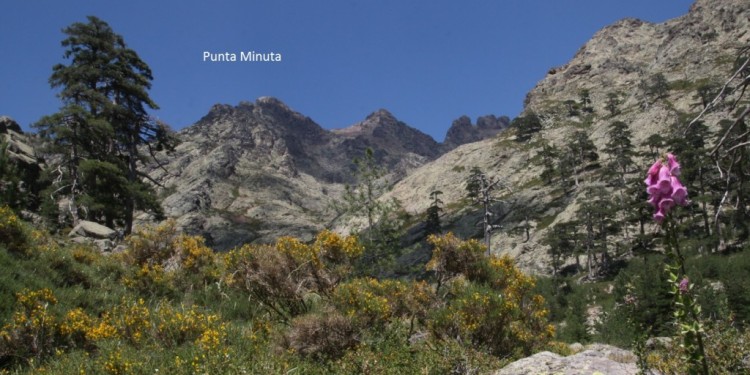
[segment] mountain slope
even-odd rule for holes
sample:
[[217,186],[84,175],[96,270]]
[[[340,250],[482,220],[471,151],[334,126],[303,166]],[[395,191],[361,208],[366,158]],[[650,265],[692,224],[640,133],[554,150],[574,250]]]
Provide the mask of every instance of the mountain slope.
[[[545,245],[540,243],[549,228],[572,217],[582,198],[582,188],[561,192],[553,186],[547,186],[540,180],[539,152],[544,144],[565,145],[568,137],[576,130],[584,130],[600,151],[605,146],[609,124],[615,121],[625,121],[633,132],[633,144],[640,145],[650,135],[665,132],[668,127],[701,110],[701,101],[697,97],[697,89],[704,84],[722,85],[733,72],[733,62],[739,48],[750,44],[750,2],[739,0],[698,0],[686,15],[660,24],[654,24],[632,19],[622,20],[596,33],[566,65],[552,69],[526,96],[524,115],[536,113],[542,121],[542,130],[526,142],[517,142],[512,131],[503,133],[497,138],[464,145],[421,167],[395,185],[386,198],[398,198],[410,213],[424,213],[430,203],[428,192],[441,189],[448,212],[444,220],[448,229],[466,236],[482,235],[476,224],[482,216],[465,201],[465,183],[472,167],[479,167],[489,175],[502,181],[508,188],[499,192],[494,223],[502,227],[492,235],[493,251],[512,254],[526,270],[538,273],[551,273]],[[582,90],[588,90],[594,113],[570,115],[568,103],[579,100]],[[666,96],[657,100],[649,92],[655,75],[660,73],[669,81]],[[719,120],[731,117],[726,108],[704,115],[705,123],[715,129]],[[599,173],[585,172],[580,175],[584,185],[598,183]],[[612,94],[617,98],[619,113],[612,116],[607,109],[607,100]],[[639,165],[649,165],[652,161],[638,160]],[[600,152],[601,162],[606,162],[606,155]],[[527,225],[530,229],[528,239],[525,232]]]
[[441,155],[443,147],[429,136],[401,122],[386,110],[375,111],[363,121],[345,129],[327,131],[306,116],[294,111],[276,98],[263,97],[254,103],[243,102],[236,106],[216,105],[200,121],[178,133],[181,143],[173,154],[159,154],[159,162],[149,166],[150,176],[162,185],[161,194],[166,215],[177,220],[179,227],[190,233],[203,235],[214,248],[223,250],[248,242],[271,242],[284,234],[308,239],[338,216],[331,207],[341,196],[345,185],[355,182],[354,158],[363,156],[367,148],[373,149],[377,162],[387,170],[389,180],[394,181],[406,175],[414,169]]

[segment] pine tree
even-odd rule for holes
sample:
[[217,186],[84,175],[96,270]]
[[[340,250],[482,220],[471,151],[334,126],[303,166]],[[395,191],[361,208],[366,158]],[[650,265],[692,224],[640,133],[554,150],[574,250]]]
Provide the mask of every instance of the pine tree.
[[431,203],[427,210],[427,216],[425,226],[425,232],[427,235],[434,234],[441,234],[442,232],[440,217],[442,211],[443,211],[442,207],[443,201],[439,197],[443,192],[439,190],[435,190],[430,193],[430,197]]
[[362,231],[366,237],[364,245],[366,250],[359,262],[359,271],[372,275],[378,275],[383,273],[386,267],[393,261],[400,251],[400,240],[403,229],[404,218],[400,203],[394,199],[390,201],[382,201],[378,199],[386,192],[388,187],[384,169],[377,164],[373,150],[367,147],[363,157],[354,159],[356,170],[357,184],[346,186],[343,198],[344,205],[336,208],[342,212],[348,212],[363,216],[366,220],[366,226]]
[[571,153],[575,162],[572,164],[573,174],[576,186],[579,186],[578,174],[590,163],[598,160],[598,156],[596,147],[590,139],[585,131],[579,130],[573,134],[568,143],[569,152]]
[[16,166],[11,159],[8,153],[8,144],[0,133],[0,207],[6,205],[12,208],[16,209],[20,208],[24,205],[25,197],[22,190],[22,183]]
[[543,165],[543,170],[540,176],[547,184],[551,183],[554,177],[557,172],[556,164],[555,162],[559,156],[559,152],[557,148],[552,144],[544,144],[540,153],[542,167]]
[[542,130],[542,124],[540,118],[534,113],[532,112],[524,116],[520,116],[512,120],[510,127],[517,129],[517,133],[516,140],[520,142],[524,142],[529,140],[532,135]]
[[581,108],[582,111],[588,113],[592,113],[593,111],[592,103],[590,95],[590,91],[587,89],[582,89],[579,93],[579,97]]
[[141,209],[160,215],[161,211],[150,186],[143,180],[148,177],[138,169],[138,163],[145,157],[140,150],[172,149],[174,141],[165,125],[150,120],[146,109],[159,109],[147,93],[153,79],[151,70],[132,49],[128,48],[122,37],[114,32],[107,23],[90,15],[87,23],[75,23],[62,31],[68,36],[61,43],[66,49],[64,58],[70,61],[69,65],[60,64],[54,65],[50,83],[53,88],[60,88],[59,96],[64,104],[60,111],[39,121],[36,125],[52,147],[49,151],[61,156],[60,163],[52,167],[57,171],[55,192],[65,194],[69,201],[70,213],[75,223],[80,219],[79,209],[83,209],[83,215],[110,225],[121,224],[126,234],[132,230],[134,210]]
[[619,97],[617,93],[608,93],[607,96],[607,101],[605,107],[608,111],[610,113],[610,117],[613,117],[619,114],[620,114],[620,108],[619,110],[620,101]]
[[466,185],[467,197],[472,201],[476,200],[479,196],[480,192],[480,181],[479,177],[483,174],[482,170],[477,166],[471,168],[469,175],[466,181]]

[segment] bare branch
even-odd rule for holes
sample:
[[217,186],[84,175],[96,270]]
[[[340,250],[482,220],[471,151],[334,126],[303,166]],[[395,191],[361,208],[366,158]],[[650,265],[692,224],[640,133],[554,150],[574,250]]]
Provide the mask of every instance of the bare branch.
[[[714,108],[720,99],[724,97],[727,89],[732,81],[742,72],[750,65],[750,57],[744,63],[731,77],[723,86],[719,93],[715,97],[701,112],[701,113],[692,120],[686,127],[685,131],[703,117],[705,113]],[[730,127],[717,145],[715,150],[719,148],[729,132],[731,131],[731,127]],[[748,82],[747,78],[742,82]]]

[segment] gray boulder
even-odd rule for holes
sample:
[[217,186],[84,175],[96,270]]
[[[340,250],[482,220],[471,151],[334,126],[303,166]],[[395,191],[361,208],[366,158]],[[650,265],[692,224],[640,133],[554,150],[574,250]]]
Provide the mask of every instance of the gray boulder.
[[99,239],[106,239],[113,240],[117,235],[116,231],[103,225],[94,222],[88,221],[80,221],[79,224],[74,227],[69,234],[69,237],[75,237],[79,236],[84,237]]
[[636,357],[632,352],[607,345],[596,344],[588,346],[586,351],[566,357],[545,351],[512,363],[495,373],[497,375],[553,374],[570,375],[589,375],[598,373],[612,375],[627,375],[639,373],[636,363]]

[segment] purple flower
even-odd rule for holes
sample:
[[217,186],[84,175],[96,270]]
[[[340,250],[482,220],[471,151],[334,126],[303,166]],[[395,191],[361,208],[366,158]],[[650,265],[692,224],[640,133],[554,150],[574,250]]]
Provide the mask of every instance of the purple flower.
[[680,282],[678,287],[679,289],[680,294],[687,294],[689,291],[689,280],[687,276],[685,276]]
[[667,155],[668,163],[668,167],[670,172],[673,176],[677,177],[679,176],[681,172],[681,168],[679,163],[677,162],[676,158],[672,153],[668,153]]
[[674,154],[668,153],[666,156],[667,161],[665,164],[662,160],[658,160],[649,168],[646,179],[643,181],[647,186],[647,191],[649,195],[649,203],[657,210],[653,217],[656,222],[661,224],[668,213],[675,204],[684,206],[687,205],[687,190],[681,183],[678,178],[681,171],[681,167]]

